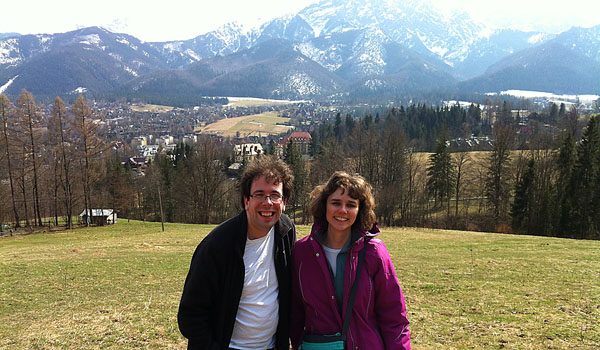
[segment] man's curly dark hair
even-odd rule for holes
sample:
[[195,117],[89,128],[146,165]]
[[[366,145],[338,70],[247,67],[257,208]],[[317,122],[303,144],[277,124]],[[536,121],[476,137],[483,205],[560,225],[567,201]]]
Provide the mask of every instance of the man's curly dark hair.
[[249,199],[252,182],[258,177],[264,176],[268,182],[282,183],[283,187],[283,199],[285,200],[289,199],[293,190],[293,183],[294,177],[292,171],[286,163],[279,159],[268,155],[262,155],[251,162],[245,169],[240,179],[240,189],[242,209],[244,206],[244,199]]

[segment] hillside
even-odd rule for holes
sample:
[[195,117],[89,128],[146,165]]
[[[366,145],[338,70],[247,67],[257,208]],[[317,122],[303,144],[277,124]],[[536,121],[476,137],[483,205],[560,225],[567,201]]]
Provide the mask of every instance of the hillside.
[[[498,234],[400,228],[383,228],[381,238],[387,245],[406,299],[413,347],[419,349],[561,348],[593,349],[600,347],[600,331],[596,322],[600,318],[598,276],[600,269],[600,242]],[[0,238],[0,324],[0,348],[9,350],[62,348],[69,349],[148,349],[185,348],[185,341],[178,332],[176,318],[179,299],[192,254],[197,244],[214,226],[200,225],[166,224],[166,232],[161,232],[160,224],[119,219],[117,225],[61,232]],[[298,226],[299,236],[307,235],[310,227]]]

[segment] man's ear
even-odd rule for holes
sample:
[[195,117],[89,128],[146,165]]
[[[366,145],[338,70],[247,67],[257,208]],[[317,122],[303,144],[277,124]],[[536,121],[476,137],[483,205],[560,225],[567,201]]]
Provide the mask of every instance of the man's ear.
[[248,197],[244,197],[244,209],[247,210],[248,210],[248,205],[249,199]]

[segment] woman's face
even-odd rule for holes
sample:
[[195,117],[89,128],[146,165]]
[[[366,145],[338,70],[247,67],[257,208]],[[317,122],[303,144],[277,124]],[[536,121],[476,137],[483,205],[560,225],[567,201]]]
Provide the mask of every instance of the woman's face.
[[350,234],[352,226],[356,220],[359,209],[359,200],[349,196],[348,191],[341,188],[339,188],[327,198],[326,213],[326,217],[328,224],[328,232]]

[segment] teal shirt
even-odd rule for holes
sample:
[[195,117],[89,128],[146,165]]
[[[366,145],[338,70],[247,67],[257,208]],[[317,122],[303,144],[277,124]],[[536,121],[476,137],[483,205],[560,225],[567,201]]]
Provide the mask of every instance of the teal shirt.
[[343,315],[343,304],[344,282],[345,271],[346,259],[347,255],[350,245],[350,239],[347,243],[338,254],[336,260],[336,271],[335,276],[333,280],[337,304],[340,315]]

